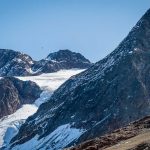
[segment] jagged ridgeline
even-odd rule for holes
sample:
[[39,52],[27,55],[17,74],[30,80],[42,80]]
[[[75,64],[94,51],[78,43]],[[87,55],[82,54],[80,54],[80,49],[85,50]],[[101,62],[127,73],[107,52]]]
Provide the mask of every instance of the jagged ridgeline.
[[88,139],[102,135],[127,124],[130,122],[150,114],[150,48],[150,10],[148,10],[128,35],[111,54],[95,64],[87,70],[80,74],[72,77],[57,90],[54,93],[50,100],[42,105],[40,107],[35,115],[27,119],[26,123],[21,128],[19,132],[12,140],[10,145],[12,149],[18,148],[22,149],[26,146],[37,150],[42,148],[47,149],[56,150],[61,149],[67,146],[84,141]]
[[82,55],[80,53],[76,53],[69,50],[59,50],[58,52],[50,53],[46,58],[39,61],[34,61],[29,55],[16,51],[4,49],[0,49],[0,76],[23,76],[38,75],[44,73],[50,73],[58,71],[62,69],[69,69],[76,68],[85,69],[91,66],[92,64],[91,62]]

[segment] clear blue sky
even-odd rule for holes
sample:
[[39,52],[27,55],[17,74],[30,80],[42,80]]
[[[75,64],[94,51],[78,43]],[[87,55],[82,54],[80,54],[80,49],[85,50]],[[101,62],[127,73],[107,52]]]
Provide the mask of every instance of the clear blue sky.
[[30,55],[37,60],[47,56],[51,52],[56,51],[60,49],[69,49],[81,53],[92,61],[97,61],[101,59],[117,47],[117,46],[128,33],[130,30],[141,17],[150,6],[150,0],[0,0],[0,48],[4,48],[18,50],[26,53]]

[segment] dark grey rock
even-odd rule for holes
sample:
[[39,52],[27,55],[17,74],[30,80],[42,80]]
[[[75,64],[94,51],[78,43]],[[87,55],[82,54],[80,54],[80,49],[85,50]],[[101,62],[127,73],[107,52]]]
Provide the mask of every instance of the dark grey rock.
[[59,50],[58,52],[50,53],[47,57],[46,59],[43,59],[39,61],[35,62],[35,63],[32,69],[33,69],[34,72],[41,73],[49,73],[58,71],[62,69],[68,69],[77,68],[84,69],[89,68],[92,64],[91,62],[82,55],[80,53],[76,53],[69,50]]
[[0,76],[26,76],[31,74],[30,69],[33,63],[33,61],[31,57],[27,55],[16,51],[5,49],[0,49]]
[[81,54],[69,51],[70,50],[61,50],[57,52],[49,54],[47,58],[39,61],[33,61],[31,57],[27,55],[16,51],[4,49],[0,49],[0,76],[25,76],[36,75],[44,73],[49,73],[58,71],[62,69],[68,69],[77,68],[84,69],[88,68],[93,64],[83,56]]
[[0,80],[0,118],[4,117],[5,116],[9,115],[13,113],[24,104],[32,104],[36,99],[40,97],[41,92],[42,92],[40,88],[36,83],[29,81],[22,81],[13,77],[5,77],[1,79]]

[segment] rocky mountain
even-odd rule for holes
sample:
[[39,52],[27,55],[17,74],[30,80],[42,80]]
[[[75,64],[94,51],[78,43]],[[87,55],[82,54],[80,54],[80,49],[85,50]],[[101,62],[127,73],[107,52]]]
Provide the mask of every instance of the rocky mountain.
[[29,81],[22,81],[13,77],[5,77],[0,79],[0,114],[0,118],[5,117],[3,116],[9,115],[13,113],[24,104],[29,104],[33,103],[36,99],[40,97],[41,92],[42,92],[40,88],[36,83]]
[[46,149],[57,150],[73,144],[82,142],[89,139],[108,133],[115,129],[126,125],[130,122],[136,120],[145,116],[150,115],[150,80],[149,76],[150,70],[150,10],[148,10],[128,35],[112,53],[85,71],[77,75],[72,77],[57,90],[53,94],[49,101],[41,105],[36,114],[28,118],[24,125],[20,129],[19,133],[11,140],[10,148],[15,149],[19,148],[23,150],[28,146],[31,149]]
[[109,134],[86,141],[76,146],[69,148],[64,149],[67,150],[149,150],[150,148],[150,116],[146,116],[146,117],[131,123],[129,125],[122,128],[116,130]]
[[83,69],[87,68],[91,66],[91,62],[85,58],[85,57],[78,53],[72,52],[68,50],[61,50],[57,52],[53,53],[50,53],[46,58],[39,61],[34,61],[31,57],[27,55],[16,51],[4,49],[0,49],[0,76],[27,76],[40,74],[45,73],[49,73],[58,71],[62,69],[67,69],[78,68]]
[[31,68],[32,64],[33,66],[33,61],[31,57],[27,55],[16,51],[5,49],[0,49],[0,76],[23,76],[21,75],[25,76],[30,75],[32,73]]
[[84,69],[88,68],[92,65],[91,62],[82,55],[79,53],[72,52],[69,50],[59,50],[58,52],[50,53],[46,58],[34,63],[32,70],[38,74],[41,73],[49,73],[58,71],[62,69],[68,69],[77,68]]

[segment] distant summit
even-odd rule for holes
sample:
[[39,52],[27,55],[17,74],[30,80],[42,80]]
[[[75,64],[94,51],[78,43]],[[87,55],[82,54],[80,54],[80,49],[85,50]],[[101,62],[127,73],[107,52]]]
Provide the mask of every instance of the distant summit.
[[86,68],[84,67],[89,67],[90,61],[84,57],[84,56],[79,53],[76,53],[71,51],[67,49],[65,50],[59,50],[58,52],[50,53],[47,57],[47,59],[56,61],[60,62],[64,61],[68,62],[68,61],[74,64],[77,69],[79,66],[77,66],[78,64],[82,66],[80,67]]
[[34,62],[31,57],[27,55],[20,52],[6,49],[0,49],[0,76],[26,76],[32,74],[32,72],[31,68],[34,63]]
[[46,73],[55,72],[62,69],[69,69],[76,68],[85,69],[90,67],[91,66],[91,62],[82,55],[80,53],[76,53],[69,50],[60,50],[57,52],[51,53],[45,58],[47,59],[43,59],[37,62],[33,65],[33,71],[37,73],[37,74],[42,73]]
[[79,53],[72,52],[69,50],[61,50],[57,52],[49,54],[46,59],[43,59],[39,61],[34,61],[29,55],[19,52],[11,50],[5,49],[0,49],[0,76],[27,76],[40,74],[45,73],[49,73],[58,71],[62,69],[69,69],[76,68],[85,69],[91,66],[91,62]]

